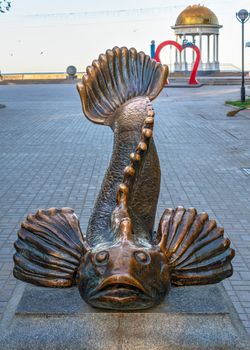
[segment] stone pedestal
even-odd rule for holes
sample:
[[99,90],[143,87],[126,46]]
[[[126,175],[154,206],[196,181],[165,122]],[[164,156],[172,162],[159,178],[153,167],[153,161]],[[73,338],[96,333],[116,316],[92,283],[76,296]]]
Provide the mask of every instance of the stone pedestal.
[[15,293],[1,322],[0,335],[0,349],[50,350],[54,349],[121,350],[144,350],[169,349],[173,350],[232,349],[250,349],[249,339],[242,326],[232,305],[225,294],[221,286],[206,286],[179,288],[173,288],[162,304],[152,309],[132,312],[118,312],[93,309],[82,301],[76,288],[68,289],[48,289],[31,286],[26,287],[20,301],[18,301],[20,290]]

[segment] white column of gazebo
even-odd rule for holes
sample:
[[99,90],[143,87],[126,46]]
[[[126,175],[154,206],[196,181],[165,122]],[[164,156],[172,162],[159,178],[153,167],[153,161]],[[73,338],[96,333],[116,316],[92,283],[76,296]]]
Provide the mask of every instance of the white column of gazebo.
[[[184,25],[186,26],[177,26],[171,27],[175,30],[176,40],[179,44],[183,45],[183,40],[187,40],[189,42],[195,43],[195,45],[199,47],[201,54],[201,60],[199,68],[200,71],[219,71],[219,29],[223,26],[217,25],[204,25],[190,26]],[[187,49],[182,51],[181,54],[176,48],[175,59],[175,71],[186,71],[191,69],[190,65],[187,61]],[[195,54],[193,51],[192,58],[192,64],[195,58]],[[206,53],[204,52],[206,46]]]
[[[199,35],[191,34],[181,34],[178,36],[176,36],[176,41],[181,45],[183,44],[183,40],[187,40],[189,42],[193,43],[200,48],[201,56],[200,70],[206,70],[211,71],[219,69],[219,59],[218,61],[219,54],[218,49],[219,51],[219,38],[218,34],[206,34],[206,39],[204,44],[204,39],[205,35],[203,35],[200,32]],[[175,70],[180,71],[178,70],[184,71],[189,70],[189,64],[187,61],[187,55],[185,50],[180,54],[176,48],[175,61]],[[204,57],[203,47],[207,44],[206,57]],[[194,63],[195,57],[195,53],[193,50],[192,55],[192,64]]]

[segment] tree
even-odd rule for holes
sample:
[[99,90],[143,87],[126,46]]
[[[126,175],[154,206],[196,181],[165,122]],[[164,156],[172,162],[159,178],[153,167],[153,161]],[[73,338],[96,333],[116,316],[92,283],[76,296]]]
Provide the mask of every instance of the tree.
[[4,13],[10,10],[11,4],[11,2],[6,0],[2,0],[1,2],[0,0],[0,12],[3,13]]

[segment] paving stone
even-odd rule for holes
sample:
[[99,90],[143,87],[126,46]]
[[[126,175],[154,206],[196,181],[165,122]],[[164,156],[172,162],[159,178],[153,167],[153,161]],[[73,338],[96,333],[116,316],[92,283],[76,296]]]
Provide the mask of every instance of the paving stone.
[[[0,110],[0,288],[4,300],[0,300],[0,313],[2,312],[16,285],[12,276],[12,265],[13,244],[21,220],[39,208],[69,206],[73,207],[80,218],[83,231],[86,231],[88,220],[112,151],[112,133],[109,128],[92,124],[83,117],[79,98],[74,85],[18,85],[0,86],[0,95],[7,107]],[[225,226],[225,234],[231,239],[236,252],[234,263],[234,275],[223,283],[248,332],[250,328],[250,233],[250,178],[241,169],[250,166],[250,111],[242,111],[234,118],[229,118],[225,115],[230,108],[223,105],[225,100],[239,97],[239,87],[204,87],[197,89],[165,89],[154,104],[156,114],[155,139],[161,163],[162,173],[161,188],[156,221],[158,221],[165,207],[182,205],[196,207],[200,211],[205,211],[221,225]]]

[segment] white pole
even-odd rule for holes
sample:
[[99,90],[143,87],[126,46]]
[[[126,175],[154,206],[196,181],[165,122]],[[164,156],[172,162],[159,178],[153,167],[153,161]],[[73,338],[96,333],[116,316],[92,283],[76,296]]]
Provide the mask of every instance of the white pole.
[[219,36],[220,35],[216,34],[216,61],[218,64],[219,60]]
[[[180,58],[180,71],[182,71],[182,52],[181,51],[179,56]],[[182,35],[180,35],[180,36],[181,46],[182,44]]]
[[213,63],[215,69],[216,54],[216,41],[215,34],[213,34]]
[[[177,67],[178,61],[178,51],[176,47],[175,52],[175,69]],[[176,42],[178,42],[178,37],[176,34]]]
[[199,46],[201,57],[201,63],[202,61],[202,35],[203,34],[199,33]]
[[[195,57],[195,52],[196,51],[192,50],[192,63],[194,63]],[[195,41],[195,35],[193,35],[192,39],[193,37],[193,44]]]
[[[186,59],[186,49],[184,49],[184,69],[186,72],[186,62],[187,64]],[[184,40],[186,40],[186,34],[184,34]]]
[[207,62],[209,65],[210,61],[210,36],[208,33],[207,38]]
[[199,46],[201,59],[200,62],[200,70],[203,70],[202,55],[202,35],[203,34],[199,33]]

